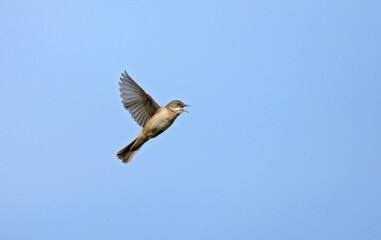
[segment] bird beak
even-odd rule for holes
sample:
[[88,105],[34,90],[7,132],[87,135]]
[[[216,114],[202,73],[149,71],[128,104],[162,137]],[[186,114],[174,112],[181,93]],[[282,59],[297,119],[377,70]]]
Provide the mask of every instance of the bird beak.
[[[185,112],[189,113],[187,110],[183,109],[184,112],[185,110]],[[189,105],[184,105],[184,107],[189,107]]]

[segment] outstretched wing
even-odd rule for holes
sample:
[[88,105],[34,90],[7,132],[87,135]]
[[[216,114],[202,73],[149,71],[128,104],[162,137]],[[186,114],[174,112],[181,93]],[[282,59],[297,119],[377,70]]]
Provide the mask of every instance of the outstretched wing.
[[161,107],[153,100],[151,96],[146,93],[127,73],[125,70],[120,79],[122,81],[119,83],[123,106],[128,110],[132,117],[139,125],[143,127],[146,123]]

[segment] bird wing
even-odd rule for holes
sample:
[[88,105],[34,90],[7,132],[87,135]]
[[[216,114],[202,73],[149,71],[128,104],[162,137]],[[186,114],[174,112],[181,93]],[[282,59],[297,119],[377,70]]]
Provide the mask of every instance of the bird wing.
[[125,70],[120,79],[122,81],[119,83],[122,100],[123,105],[129,112],[134,120],[143,128],[146,123],[161,107],[152,99],[152,97],[145,92],[127,73]]

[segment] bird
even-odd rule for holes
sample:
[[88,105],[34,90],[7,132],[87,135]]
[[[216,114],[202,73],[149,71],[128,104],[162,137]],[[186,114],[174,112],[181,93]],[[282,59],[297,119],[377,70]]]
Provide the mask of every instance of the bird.
[[148,94],[124,71],[119,83],[120,87],[120,94],[124,108],[129,111],[132,117],[143,129],[133,141],[121,150],[116,153],[117,157],[122,160],[123,163],[129,163],[139,150],[149,139],[154,138],[159,135],[171,126],[177,117],[184,112],[189,112],[183,108],[189,106],[178,100],[174,100],[170,102],[164,107],[162,107]]

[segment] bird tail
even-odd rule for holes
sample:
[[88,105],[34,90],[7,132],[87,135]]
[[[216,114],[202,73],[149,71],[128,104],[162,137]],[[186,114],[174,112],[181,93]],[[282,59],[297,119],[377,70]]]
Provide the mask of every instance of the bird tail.
[[135,142],[136,142],[137,138],[134,140],[128,145],[122,149],[116,154],[118,158],[122,160],[123,163],[129,163],[141,147],[143,144],[136,148],[132,149],[131,149]]

